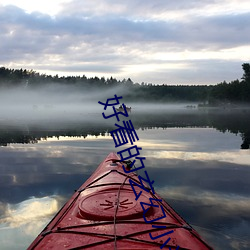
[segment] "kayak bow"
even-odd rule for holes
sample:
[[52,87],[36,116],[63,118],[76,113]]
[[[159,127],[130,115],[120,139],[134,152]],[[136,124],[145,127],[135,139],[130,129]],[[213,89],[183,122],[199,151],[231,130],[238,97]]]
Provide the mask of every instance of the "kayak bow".
[[160,196],[148,189],[142,192],[139,199],[135,200],[135,194],[130,184],[131,180],[139,185],[132,185],[137,194],[143,190],[139,187],[141,184],[136,172],[125,173],[122,167],[123,164],[128,170],[128,163],[122,162],[116,153],[110,153],[91,176],[74,194],[71,198],[37,237],[28,249],[102,249],[120,249],[124,250],[143,249],[157,249],[188,250],[203,250],[212,249],[188,223],[179,215]]

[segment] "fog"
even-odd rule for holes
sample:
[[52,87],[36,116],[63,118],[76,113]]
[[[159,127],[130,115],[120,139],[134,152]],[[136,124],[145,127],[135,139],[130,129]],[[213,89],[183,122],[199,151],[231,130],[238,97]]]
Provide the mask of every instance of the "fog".
[[97,111],[97,104],[96,106],[93,98],[94,94],[85,93],[81,93],[75,89],[71,89],[65,86],[57,86],[55,85],[50,87],[31,90],[32,89],[6,89],[0,92],[0,105],[1,119],[19,119],[38,120],[46,118],[55,119],[61,118],[67,115],[75,115],[76,117],[83,114],[86,114],[86,112],[93,112]]
[[[36,88],[35,89],[23,88],[1,89],[0,92],[0,124],[12,122],[13,124],[22,122],[33,123],[60,121],[82,121],[103,122],[102,114],[104,106],[98,104],[98,101],[106,102],[107,98],[113,98],[115,94],[121,96],[129,92],[123,87],[115,87],[110,90],[88,90],[60,84],[60,85],[53,84],[49,86]],[[124,99],[120,99],[120,103],[125,103],[127,106],[132,107],[132,113],[140,112],[157,111],[161,112],[164,110],[172,111],[185,110],[187,104],[169,104],[165,105],[161,104],[130,103],[125,101]],[[108,108],[105,112],[109,113]]]
[[101,93],[97,91],[92,91],[88,92],[84,91],[79,91],[79,89],[69,87],[61,85],[53,85],[48,87],[32,89],[27,89],[19,88],[2,90],[0,93],[0,119],[1,123],[10,121],[15,122],[19,121],[31,123],[46,121],[77,120],[84,121],[86,115],[88,120],[95,114],[101,115],[102,109],[98,103],[101,100],[105,101],[103,97],[107,95],[106,93]]

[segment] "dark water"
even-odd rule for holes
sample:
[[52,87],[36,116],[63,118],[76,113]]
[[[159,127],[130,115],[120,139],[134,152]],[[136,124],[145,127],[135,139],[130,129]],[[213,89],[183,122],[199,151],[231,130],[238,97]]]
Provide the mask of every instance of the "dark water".
[[[135,145],[142,147],[141,155],[146,157],[145,165],[151,179],[155,180],[154,186],[157,192],[171,205],[216,249],[250,249],[250,152],[249,148],[250,134],[250,110],[203,110],[162,107],[156,110],[150,109],[140,110],[136,109],[129,115],[140,139]],[[121,150],[115,147],[114,142],[107,132],[114,129],[115,118],[104,120],[100,112],[95,112],[84,115],[84,119],[80,116],[70,118],[66,115],[59,120],[50,118],[41,120],[18,120],[8,119],[0,120],[0,199],[0,249],[25,249],[78,187],[87,179],[109,152]]]

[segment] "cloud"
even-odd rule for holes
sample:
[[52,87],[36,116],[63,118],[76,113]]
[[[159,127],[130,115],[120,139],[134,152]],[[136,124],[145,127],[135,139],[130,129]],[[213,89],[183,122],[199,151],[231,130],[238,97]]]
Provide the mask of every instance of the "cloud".
[[[64,9],[55,16],[39,12],[28,13],[18,7],[9,5],[0,7],[0,50],[1,56],[0,63],[9,67],[20,67],[31,68],[44,72],[83,74],[87,73],[92,75],[117,77],[121,79],[130,77],[136,81],[147,81],[155,83],[166,83],[166,78],[170,83],[183,82],[214,83],[226,80],[233,80],[240,77],[240,66],[243,61],[250,60],[246,55],[242,59],[240,48],[249,46],[250,34],[249,26],[250,18],[250,13],[236,6],[237,12],[233,11],[234,1],[183,1],[174,2],[156,1],[146,1],[142,4],[138,1],[119,2],[111,0],[101,1],[80,1],[76,0],[65,3]],[[232,62],[228,55],[228,48],[236,51]],[[223,63],[224,67],[218,68],[210,66]],[[239,65],[239,69],[231,70],[232,64]],[[199,72],[204,70],[206,72],[201,79]],[[246,7],[247,2],[243,0],[243,6]],[[226,11],[222,12],[222,5]],[[212,58],[216,52],[216,58]],[[203,68],[204,64],[209,66]],[[198,71],[193,71],[194,67]]]
[[229,12],[231,10],[238,12],[244,10],[245,4],[249,6],[247,0],[244,0],[241,2],[242,6],[235,6],[234,0],[228,1],[229,0],[209,1],[207,0],[203,1],[193,0],[167,1],[157,0],[153,1],[149,0],[145,0],[142,5],[142,2],[138,0],[127,0],[126,2],[122,1],[118,2],[114,0],[106,0],[102,1],[94,0],[87,0],[83,2],[78,0],[74,0],[64,4],[65,8],[60,12],[66,15],[76,15],[88,17],[97,16],[119,16],[126,17],[128,16],[135,19],[142,19],[142,20],[167,18],[169,21],[173,18],[181,18],[189,16],[193,16],[193,14],[200,16],[200,13],[207,13],[213,11],[213,12],[217,9]]
[[248,44],[250,34],[246,33],[243,40],[240,35],[242,31],[247,31],[250,18],[250,13],[235,15],[225,15],[213,17],[196,17],[188,22],[183,22],[179,21],[171,22],[159,20],[137,20],[126,17],[113,16],[95,17],[86,18],[78,16],[58,16],[54,18],[39,12],[28,14],[18,8],[11,6],[3,7],[2,15],[3,24],[3,30],[7,31],[10,36],[16,35],[16,38],[25,37],[31,38],[27,46],[34,44],[38,46],[39,44],[44,46],[48,45],[62,47],[61,45],[67,46],[67,44],[59,44],[65,40],[68,40],[68,46],[79,45],[80,42],[84,42],[93,46],[107,42],[111,45],[147,43],[162,42],[166,44],[173,43],[178,44],[182,47],[195,49],[198,43],[204,48],[214,44],[224,46],[236,45],[238,46]]

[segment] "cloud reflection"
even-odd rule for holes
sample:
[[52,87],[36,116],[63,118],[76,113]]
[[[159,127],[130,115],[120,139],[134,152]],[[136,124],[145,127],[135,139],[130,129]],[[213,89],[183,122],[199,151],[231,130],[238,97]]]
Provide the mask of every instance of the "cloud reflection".
[[[215,244],[215,249],[249,249],[250,227],[249,220],[250,203],[249,194],[249,155],[248,151],[235,150],[235,145],[240,141],[240,137],[227,133],[221,133],[213,129],[193,129],[153,129],[149,131],[137,130],[140,140],[136,145],[141,146],[143,155],[147,157],[146,165],[150,178],[155,181],[155,190],[169,203],[191,224],[214,230],[216,234],[207,241]],[[121,148],[115,148],[111,136],[102,137],[80,138],[74,137],[68,138],[60,137],[60,140],[54,138],[42,141],[34,145],[27,145],[13,144],[1,152],[1,166],[0,199],[5,202],[0,205],[0,211],[3,215],[0,219],[1,228],[0,241],[11,249],[23,249],[31,242],[58,209],[58,197],[50,194],[58,194],[67,197],[71,196],[73,189],[78,188],[91,174],[110,151],[119,151]],[[26,199],[32,195],[44,197],[40,199],[36,198]],[[15,246],[11,245],[13,240],[15,234]],[[237,241],[236,236],[242,238]],[[208,240],[211,234],[207,233]]]
[[37,198],[33,197],[27,200],[21,202],[17,204],[0,204],[1,211],[3,214],[0,218],[0,235],[1,249],[12,249],[10,250],[18,249],[25,249],[34,239],[42,230],[45,226],[52,218],[62,205],[63,201],[62,197],[56,196],[45,196],[47,197]]
[[217,161],[231,163],[249,166],[250,158],[249,152],[245,151],[236,150],[229,152],[230,151],[212,152],[208,152],[210,153],[204,152],[192,152],[172,151],[167,151],[155,152],[153,153],[153,157],[160,159],[182,159],[186,161],[190,160],[209,161]]
[[214,191],[212,192],[199,189],[195,190],[193,188],[185,187],[179,187],[175,186],[173,187],[169,186],[165,186],[157,190],[160,195],[165,198],[170,197],[173,199],[183,201],[187,203],[191,203],[198,204],[202,206],[217,206],[221,208],[217,212],[216,216],[221,215],[227,215],[233,213],[238,216],[242,214],[249,214],[250,208],[250,198],[244,196],[233,194],[227,194],[219,192]]
[[24,228],[26,234],[34,235],[34,229],[33,227],[37,228],[37,222],[41,222],[42,220],[47,218],[56,213],[59,208],[59,204],[56,198],[52,196],[50,197],[36,198],[34,197],[17,204],[7,204],[5,212],[5,216],[0,219],[0,223],[8,227],[13,228],[19,227],[25,225],[25,230]]

